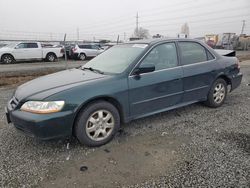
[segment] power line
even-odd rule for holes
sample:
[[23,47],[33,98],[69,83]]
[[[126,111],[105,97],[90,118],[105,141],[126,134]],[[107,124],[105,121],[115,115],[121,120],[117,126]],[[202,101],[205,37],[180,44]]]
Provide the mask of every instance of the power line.
[[[92,29],[98,27],[111,28],[118,27],[119,25],[123,26],[126,25],[130,25],[132,24],[131,19],[129,16],[127,19],[122,19],[127,21],[120,22],[122,21],[106,22],[102,22],[101,24],[97,24],[96,22],[91,26],[87,26],[86,28],[86,25],[81,29],[86,30],[94,30]],[[237,11],[241,10],[245,8],[250,8],[250,7],[245,7],[239,6],[241,7],[236,7],[229,9],[228,8],[217,10],[219,11],[212,11],[204,13],[192,15],[192,17],[194,17],[202,15],[210,14],[220,13],[224,13],[226,11],[233,11],[233,10]],[[181,11],[183,10],[187,10],[188,8],[189,7],[185,7],[182,9],[178,9],[178,8],[173,11],[173,12]],[[191,7],[193,11],[193,9],[199,8],[205,5],[199,4],[194,8],[194,6]],[[155,22],[155,19],[151,20],[141,21],[141,23],[146,22]],[[172,11],[170,11],[174,9],[169,9],[164,12],[172,12]],[[141,18],[149,17],[147,16],[148,15],[144,16]],[[167,19],[160,19],[162,20],[158,20],[158,21],[165,20]],[[125,24],[124,22],[130,22]],[[190,15],[186,16],[189,17],[190,17]],[[210,2],[207,4],[211,4]],[[180,16],[177,17],[178,18],[180,18]],[[176,18],[176,17],[172,17],[175,18]],[[156,15],[155,13],[154,15]]]
[[[98,31],[95,33],[85,33],[83,32],[80,36],[79,30],[79,26],[77,29],[77,34],[76,36],[74,31],[73,33],[68,33],[69,37],[79,39],[83,37],[89,36],[106,37],[108,36],[111,37],[117,36],[118,33],[124,33],[125,29],[127,31],[133,29],[134,25],[131,20],[132,16],[131,18],[121,19],[123,20],[127,20],[127,24],[123,22],[114,22],[113,20],[114,25],[109,25],[106,23],[101,23],[105,25],[105,28],[99,31],[100,32],[98,35]],[[207,21],[213,21],[213,23],[216,21],[223,19],[238,18],[245,19],[244,17],[249,15],[250,14],[238,15],[232,15],[232,12],[247,9],[245,8],[249,9],[250,7],[233,7],[235,8],[227,9],[223,9],[223,8],[218,11],[210,11],[201,13],[197,15],[198,14],[189,14],[185,19],[189,19],[193,17],[198,17],[205,16],[213,14],[217,14],[217,16],[216,20],[215,18],[201,19],[192,21],[188,21],[188,23],[195,24],[196,24]],[[178,22],[175,21],[182,19],[179,15],[178,17],[155,19],[148,20],[142,21],[140,19],[140,25],[142,24],[143,27],[157,27],[155,26],[164,27],[168,27],[172,25],[177,25],[182,23],[184,21]],[[7,34],[4,35],[7,36],[11,35],[12,37],[16,37],[20,36],[28,38],[32,37],[33,38],[53,38],[51,37],[56,38],[62,38],[60,37],[64,35],[64,33],[39,32],[21,31],[13,31],[17,33],[15,34],[11,33],[7,31]],[[229,11],[231,16],[218,17],[219,13],[224,13],[225,11]],[[139,16],[137,12],[136,19],[136,29],[140,28],[139,27]],[[246,29],[245,26],[245,21],[242,27],[242,32]],[[162,23],[163,21],[166,22],[166,26],[163,26]],[[154,24],[150,25],[144,24],[146,23],[150,23],[153,22]],[[84,28],[81,30],[86,31],[88,28]],[[196,6],[196,8],[201,6],[201,4],[200,4]],[[100,25],[96,25],[96,27],[100,27]],[[155,24],[157,22],[161,22],[157,24]],[[206,22],[206,26],[209,25]],[[105,32],[110,33],[106,34],[105,35]],[[186,3],[184,4],[188,4],[190,3]],[[146,18],[149,16],[145,16]],[[93,28],[89,28],[91,29],[93,30]],[[224,21],[222,24],[225,23]],[[113,34],[109,34],[112,33],[115,33]],[[211,2],[208,3],[211,4]],[[1,36],[1,31],[0,34]]]
[[[216,21],[223,19],[224,21],[224,19],[233,18],[241,18],[245,16],[248,16],[246,15],[240,15],[242,14],[238,15],[228,16],[218,17],[217,16]],[[209,18],[207,19],[203,19],[191,21],[187,22],[190,23],[202,23],[206,21],[210,21],[212,20],[213,22],[214,18]],[[146,27],[151,27],[162,26],[162,23],[161,24],[145,25],[142,26]],[[166,21],[166,26],[172,25],[176,25],[178,22],[168,23]],[[154,21],[157,22],[157,20]],[[179,23],[181,24],[181,22],[179,22]]]
[[[236,7],[229,9],[221,9],[217,11],[202,12],[202,13],[197,14],[197,13],[189,15],[191,14],[189,14],[186,18],[186,20],[193,17],[197,17],[210,15],[215,14],[218,16],[217,12],[218,13],[224,13],[224,11],[230,11],[230,15],[232,15],[232,11],[236,10],[238,13],[240,8],[242,12],[243,9],[249,9],[250,7],[250,6],[247,7]],[[157,18],[157,22],[159,21],[163,21],[170,20],[170,21],[174,19],[176,20],[177,19],[183,19],[183,16],[175,16],[177,17],[172,17],[165,19],[166,18],[158,19]],[[156,22],[156,19],[150,19],[152,20],[141,21],[141,23]],[[215,19],[214,17],[213,19]],[[250,17],[250,14],[249,15]]]

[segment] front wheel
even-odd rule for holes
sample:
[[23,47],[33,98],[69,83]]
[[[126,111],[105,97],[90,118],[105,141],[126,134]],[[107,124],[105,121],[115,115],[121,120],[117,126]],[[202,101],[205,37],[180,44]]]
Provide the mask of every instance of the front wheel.
[[14,62],[14,59],[12,55],[10,55],[6,54],[8,55],[3,55],[1,59],[1,62],[4,64],[10,64]]
[[220,78],[213,83],[213,84],[209,92],[207,101],[205,103],[207,106],[212,107],[214,108],[219,107],[223,104],[226,98],[227,94],[227,84],[225,80]]
[[79,55],[79,59],[83,61],[86,59],[86,55],[82,53],[82,54]]
[[99,102],[92,103],[82,110],[77,118],[74,131],[75,131],[75,135],[79,141],[79,142],[83,144],[91,147],[95,147],[103,145],[107,143],[113,138],[115,134],[118,130],[120,126],[120,118],[118,110],[111,104],[105,101],[97,101]]

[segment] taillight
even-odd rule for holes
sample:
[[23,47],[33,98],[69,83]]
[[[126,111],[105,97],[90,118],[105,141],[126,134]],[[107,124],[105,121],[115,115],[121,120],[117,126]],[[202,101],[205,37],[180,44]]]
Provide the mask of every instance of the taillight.
[[75,48],[73,48],[72,51],[75,52],[78,50]]
[[60,53],[64,54],[65,52],[64,48],[63,47],[60,51]]

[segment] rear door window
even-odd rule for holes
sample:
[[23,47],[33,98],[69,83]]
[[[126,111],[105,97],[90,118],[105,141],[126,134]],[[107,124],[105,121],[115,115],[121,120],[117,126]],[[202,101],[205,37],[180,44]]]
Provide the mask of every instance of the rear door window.
[[203,46],[198,43],[194,42],[181,42],[177,43],[179,44],[181,59],[182,66],[183,65],[187,65],[202,62],[204,62],[208,60],[207,55],[207,51]]
[[78,45],[80,49],[91,49],[91,45]]
[[97,45],[91,45],[91,48],[97,50],[99,49]]
[[27,48],[38,48],[38,47],[37,43],[27,43]]

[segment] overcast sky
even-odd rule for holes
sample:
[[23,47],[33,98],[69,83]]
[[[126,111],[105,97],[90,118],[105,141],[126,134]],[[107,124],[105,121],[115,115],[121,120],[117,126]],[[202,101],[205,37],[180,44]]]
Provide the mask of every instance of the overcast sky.
[[193,37],[203,36],[210,33],[234,32],[239,34],[242,26],[242,20],[246,20],[245,33],[250,34],[250,0],[177,0],[173,1],[161,0],[0,0],[0,38],[29,38],[40,39],[44,38],[51,39],[61,39],[66,32],[69,39],[77,39],[77,29],[78,27],[80,39],[102,39],[106,38],[111,39],[116,39],[119,34],[121,39],[130,37],[133,33],[136,23],[136,14],[138,11],[139,17],[139,27],[147,28],[152,36],[158,33],[166,36],[175,37],[180,31],[181,25],[187,22],[190,29],[190,35]]

